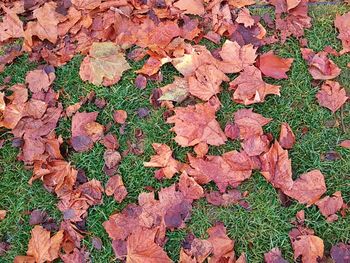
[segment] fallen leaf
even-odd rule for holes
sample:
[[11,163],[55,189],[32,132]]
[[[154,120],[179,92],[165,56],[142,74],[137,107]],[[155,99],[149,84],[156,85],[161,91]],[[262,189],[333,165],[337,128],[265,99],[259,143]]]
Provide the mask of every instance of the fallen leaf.
[[0,221],[5,219],[7,212],[6,210],[0,210]]
[[276,140],[275,143],[271,146],[270,150],[261,156],[260,159],[262,164],[261,173],[265,178],[269,182],[276,188],[281,189],[284,193],[293,187],[294,184],[292,178],[292,172],[291,161],[288,156],[288,151],[283,149]]
[[194,178],[188,176],[186,172],[183,172],[180,176],[179,182],[178,184],[179,190],[183,193],[184,197],[188,200],[195,200],[199,199],[204,196],[204,192],[202,187],[194,180]]
[[260,103],[265,101],[265,97],[270,94],[280,95],[280,86],[272,85],[264,82],[261,74],[260,70],[254,66],[247,66],[241,74],[235,79],[230,83],[230,89],[235,91],[234,92],[232,99],[234,101],[241,104],[248,105],[256,103]]
[[277,79],[284,79],[288,78],[286,72],[288,72],[294,60],[293,58],[289,58],[285,59],[275,55],[273,51],[269,51],[269,52],[263,54],[259,56],[258,62],[258,66],[261,71],[265,76]]
[[335,263],[345,263],[349,261],[350,255],[350,245],[342,243],[335,244],[337,245],[332,246],[330,253],[331,256]]
[[165,144],[153,143],[152,146],[154,150],[155,150],[157,154],[152,156],[150,161],[149,162],[145,162],[143,163],[145,167],[150,167],[161,168],[162,174],[163,174],[165,178],[169,179],[173,177],[176,173],[179,173],[182,169],[182,165],[179,161],[175,160],[172,156],[173,152],[170,148],[170,147]]
[[120,203],[124,200],[128,193],[126,188],[125,188],[124,184],[120,175],[115,175],[117,176],[112,176],[108,181],[106,185],[105,192],[107,196],[115,195],[114,196],[115,200],[119,203]]
[[29,242],[28,248],[27,255],[33,257],[37,263],[42,263],[48,261],[52,261],[59,257],[58,253],[59,253],[61,243],[63,239],[63,230],[59,231],[58,233],[51,237],[50,236],[50,232],[46,230],[40,226],[35,226],[31,232],[31,238]]
[[158,230],[157,228],[153,229],[141,229],[137,230],[128,237],[127,242],[127,255],[126,262],[131,263],[149,263],[158,262],[163,263],[172,262],[163,249],[157,244],[155,242],[156,237]]
[[339,32],[338,39],[342,40],[343,50],[339,53],[343,54],[349,52],[350,52],[350,34],[349,30],[350,26],[350,12],[349,12],[342,15],[337,14],[336,17],[334,24],[335,22],[335,27],[337,28]]
[[104,156],[103,156],[105,163],[106,166],[110,169],[117,166],[121,161],[122,158],[119,152],[112,150],[108,149],[104,152]]
[[246,27],[250,27],[254,25],[255,23],[255,21],[252,16],[251,16],[248,8],[242,8],[239,12],[237,17],[236,20],[237,23],[241,23],[242,24]]
[[120,79],[124,71],[125,71],[131,68],[125,58],[124,54],[119,46],[111,42],[105,42],[101,43],[93,43],[89,51],[89,55],[85,57],[81,64],[79,73],[82,80],[84,81],[88,81],[95,85],[100,85],[109,86],[117,83]]
[[217,191],[212,191],[208,193],[205,195],[207,202],[213,205],[218,206],[224,206],[224,207],[232,205],[237,204],[243,199],[242,193],[238,190],[234,189],[232,190],[228,190],[227,193],[221,193]]
[[323,256],[324,252],[324,245],[323,240],[316,236],[312,235],[300,235],[294,240],[292,240],[292,245],[294,252],[294,257],[295,261],[300,255],[302,259],[302,262],[317,263],[319,258],[320,260]]
[[100,141],[100,143],[104,145],[107,149],[113,150],[117,150],[119,147],[119,143],[116,135],[112,134],[113,133],[109,133],[103,137]]
[[282,254],[279,248],[274,248],[268,252],[264,254],[264,262],[267,263],[287,263],[288,261],[283,258],[282,255]]
[[192,77],[191,75],[188,79],[188,91],[193,95],[201,99],[202,100],[207,101],[213,96],[220,93],[220,86],[223,81],[229,81],[229,79],[222,71],[218,70],[215,66],[211,65],[203,65],[198,68]]
[[5,14],[2,18],[2,22],[0,22],[0,42],[3,42],[12,38],[19,38],[23,37],[24,32],[23,29],[23,23],[17,15],[15,11],[6,7],[2,4],[2,8],[5,13]]
[[228,0],[229,5],[234,7],[236,8],[240,8],[251,5],[255,4],[255,1],[253,0]]
[[124,124],[127,118],[127,112],[123,110],[115,110],[113,113],[113,118],[115,122],[120,124]]
[[[6,254],[11,248],[11,247],[10,243],[3,241],[1,242],[0,243],[0,257]],[[34,263],[34,258],[33,261]]]
[[340,74],[341,70],[334,62],[327,57],[327,53],[322,51],[318,53],[316,53],[312,50],[307,48],[302,48],[301,51],[303,57],[307,62],[309,67],[308,69],[313,78],[313,79],[320,80],[328,80],[336,78],[339,74]]
[[292,149],[295,143],[295,136],[291,128],[288,123],[282,123],[280,132],[279,141],[280,145],[285,149]]
[[203,2],[202,0],[180,0],[176,2],[175,2],[173,6],[180,9],[180,10],[184,10],[185,15],[186,14],[199,15],[199,16],[203,15],[205,11],[204,7]]
[[257,48],[256,48],[251,44],[245,45],[241,47],[237,42],[233,42],[229,40],[226,40],[221,49],[219,53],[222,59],[222,63],[221,61],[216,62],[219,69],[225,73],[237,73],[254,64],[257,56],[256,52]]
[[201,158],[205,156],[208,152],[209,148],[207,144],[205,143],[201,143],[197,144],[194,148],[194,152],[196,153],[197,157],[201,157]]
[[189,146],[193,146],[199,143],[203,142],[208,144],[217,146],[222,145],[226,142],[227,138],[221,129],[219,124],[216,120],[215,112],[217,111],[216,105],[212,106],[210,101],[203,104],[197,104],[194,106],[180,107],[174,108],[175,115],[167,119],[167,123],[175,124],[171,131],[175,132],[177,135],[174,139],[177,143],[183,147]]
[[208,241],[212,244],[213,248],[212,255],[208,258],[208,262],[210,263],[219,262],[226,262],[233,261],[235,257],[234,246],[234,241],[230,239],[227,235],[225,226],[221,223],[217,223],[216,225],[208,229],[207,232],[209,234],[209,238],[206,240]]
[[94,236],[92,239],[92,244],[94,248],[100,251],[101,249],[102,251],[102,244],[103,246],[102,241],[99,237]]
[[144,75],[140,74],[139,73],[135,79],[135,85],[137,88],[142,90],[146,88],[147,84],[147,79]]
[[161,92],[162,94],[160,98],[158,100],[164,101],[165,100],[174,101],[180,103],[185,100],[188,96],[189,94],[188,89],[189,89],[188,85],[188,81],[187,79],[176,76],[175,75],[174,82],[165,86],[161,88]]
[[72,4],[79,9],[84,10],[91,10],[97,8],[101,4],[101,0],[71,0]]
[[296,200],[300,203],[310,205],[318,201],[321,196],[326,192],[326,187],[324,177],[322,173],[318,170],[313,170],[309,172],[301,175],[293,184],[292,188],[284,190],[284,193]]
[[334,81],[326,81],[321,87],[321,88],[316,95],[317,100],[320,105],[329,109],[334,113],[335,112],[342,107],[343,104],[347,101],[348,97],[346,96],[346,92],[344,88],[342,88],[338,82]]
[[339,145],[344,148],[349,149],[350,149],[350,140],[345,140],[343,141],[339,144]]
[[315,203],[318,207],[322,215],[326,217],[327,218],[333,215],[334,215],[342,208],[343,204],[343,199],[340,191],[336,191],[331,197],[329,196],[327,196],[321,199]]

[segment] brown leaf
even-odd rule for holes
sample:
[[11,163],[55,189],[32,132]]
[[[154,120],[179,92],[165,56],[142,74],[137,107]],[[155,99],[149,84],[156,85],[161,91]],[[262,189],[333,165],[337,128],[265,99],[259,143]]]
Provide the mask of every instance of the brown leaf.
[[168,179],[172,178],[174,175],[182,170],[182,165],[179,161],[175,160],[172,156],[173,152],[170,148],[170,147],[165,144],[153,143],[152,146],[154,150],[155,150],[157,154],[152,156],[150,161],[149,162],[145,162],[143,163],[145,167],[150,167],[161,168],[162,174]]
[[308,69],[313,78],[313,79],[320,80],[328,80],[336,78],[339,74],[340,74],[341,70],[334,62],[327,57],[327,53],[322,51],[318,53],[316,53],[312,50],[307,48],[302,48],[301,51],[303,57],[307,62],[309,67]]
[[48,2],[33,11],[33,17],[37,19],[36,21],[31,21],[27,23],[26,29],[24,33],[24,40],[25,38],[24,46],[30,50],[33,45],[32,37],[35,36],[39,37],[42,41],[46,39],[52,43],[55,44],[58,38],[58,28],[57,26],[59,22],[58,15],[55,10],[57,6],[55,2]]
[[211,253],[213,251],[213,247],[211,243],[209,241],[200,239],[194,237],[194,235],[189,234],[183,243],[182,246],[180,253],[180,262],[183,263],[191,263],[204,262]]
[[208,156],[204,159],[200,158],[195,158],[190,155],[188,156],[190,164],[192,169],[188,171],[189,175],[194,178],[200,184],[206,184],[211,181],[214,181],[221,192],[225,192],[228,185],[231,185],[232,187],[236,187],[251,176],[253,167],[252,161],[251,161],[249,156],[244,152],[231,151],[225,153],[221,156]]
[[84,10],[91,10],[97,8],[101,4],[101,0],[71,0],[72,4],[79,9]]
[[246,27],[250,27],[254,25],[255,23],[255,21],[253,17],[251,16],[248,8],[242,8],[239,12],[237,18],[236,17],[236,22],[242,24]]
[[163,263],[172,262],[170,258],[169,258],[164,250],[157,244],[155,242],[156,237],[158,230],[157,228],[153,229],[141,229],[137,230],[128,237],[127,242],[127,255],[126,262],[141,263],[151,263],[156,262]]
[[260,157],[262,165],[261,173],[266,179],[269,182],[276,188],[280,188],[283,192],[287,191],[293,187],[292,172],[291,161],[288,156],[288,151],[283,149],[276,140],[268,152],[264,154]]
[[181,10],[184,10],[185,15],[186,14],[199,15],[199,16],[203,15],[205,11],[204,7],[203,2],[202,0],[180,0],[174,3],[174,7],[175,7]]
[[202,187],[194,180],[194,178],[188,176],[186,172],[183,172],[180,177],[178,185],[179,189],[187,200],[195,200],[199,199],[204,196],[204,192]]
[[120,124],[124,124],[127,118],[127,112],[123,110],[115,110],[113,113],[113,118],[115,122]]
[[339,53],[343,54],[349,52],[350,52],[350,12],[347,13],[343,15],[336,14],[335,25],[336,27],[339,31],[338,39],[342,40],[343,50]]
[[221,193],[217,191],[212,191],[208,193],[205,194],[207,202],[213,205],[218,206],[224,206],[224,207],[236,204],[243,199],[242,193],[238,190],[234,189],[232,190],[228,190],[227,193]]
[[23,29],[23,23],[19,18],[16,13],[15,10],[10,9],[2,5],[2,8],[5,13],[5,14],[2,18],[2,22],[0,22],[0,42],[3,42],[9,39],[14,38],[19,38],[23,37],[24,32]]
[[122,177],[119,175],[114,176],[110,177],[105,188],[105,192],[107,196],[115,195],[114,196],[115,200],[119,203],[121,203],[127,195],[128,194],[127,189],[126,189],[122,180]]
[[119,152],[112,150],[107,149],[104,154],[104,157],[105,165],[110,169],[117,166],[120,162],[122,158]]
[[89,51],[89,55],[85,57],[81,64],[79,73],[82,80],[91,82],[95,85],[100,85],[109,86],[114,84],[119,81],[124,71],[128,70],[130,67],[128,63],[125,58],[124,54],[119,46],[111,42],[96,43],[95,41],[92,45]]
[[28,248],[27,255],[33,257],[37,263],[42,263],[48,261],[52,261],[59,257],[58,253],[59,253],[61,243],[63,239],[63,230],[59,231],[55,236],[50,237],[50,232],[46,230],[40,226],[35,226],[31,232],[31,238],[29,242]]
[[279,248],[274,248],[268,252],[264,254],[264,262],[267,263],[287,263],[288,261],[283,258],[282,255],[282,254]]
[[337,191],[330,197],[331,196],[327,196],[321,199],[315,203],[318,207],[321,213],[321,214],[327,218],[331,216],[336,214],[342,207],[343,203],[343,199],[340,191]]
[[147,79],[144,75],[140,74],[139,73],[135,79],[135,85],[137,88],[142,90],[146,88],[147,84]]
[[0,210],[0,221],[5,219],[7,212],[6,210]]
[[223,61],[221,63],[220,61],[216,62],[218,64],[218,68],[225,73],[237,73],[241,71],[249,66],[253,65],[255,61],[257,56],[256,52],[257,48],[256,48],[251,44],[245,45],[241,47],[237,42],[233,42],[229,40],[226,40],[222,47],[221,51],[219,53]]
[[292,64],[294,60],[293,58],[289,58],[285,59],[278,56],[273,53],[273,51],[268,52],[261,55],[260,56],[258,60],[258,66],[261,71],[265,76],[270,77],[277,79],[285,79],[289,77],[285,73],[289,71]]
[[100,143],[104,145],[107,149],[113,150],[117,150],[119,147],[119,143],[117,138],[116,135],[112,134],[113,133],[109,133],[103,137],[100,141]]
[[339,144],[339,145],[344,148],[349,149],[350,149],[350,140],[345,140],[343,141]]
[[234,246],[234,241],[230,239],[227,235],[225,226],[221,223],[217,223],[216,225],[208,229],[207,231],[209,235],[208,241],[212,244],[213,248],[212,256],[209,257],[208,262],[208,263],[223,262],[228,262],[233,261],[235,257]]
[[223,81],[229,81],[229,79],[222,71],[218,70],[215,66],[211,65],[204,65],[197,68],[197,69],[194,75],[188,78],[188,84],[189,86],[188,91],[193,95],[201,99],[202,100],[207,101],[213,96],[220,92],[220,86]]
[[234,90],[234,93],[232,99],[234,101],[242,104],[247,105],[264,102],[266,96],[270,94],[280,95],[280,86],[277,86],[266,83],[263,81],[261,73],[259,69],[254,66],[247,66],[241,74],[235,79],[230,83],[230,89]]
[[263,153],[269,151],[270,142],[269,138],[265,135],[260,135],[262,136],[257,135],[253,135],[246,139],[241,143],[243,150],[251,157],[258,156]]
[[174,101],[180,103],[185,100],[188,96],[189,94],[189,90],[188,92],[189,86],[188,81],[187,79],[176,76],[175,75],[174,82],[165,86],[161,88],[161,92],[162,94],[160,98],[158,100],[164,101],[165,100]]
[[310,205],[318,201],[321,196],[326,192],[326,187],[324,177],[322,173],[318,170],[314,170],[307,173],[301,175],[293,184],[292,188],[284,190],[284,193],[303,204]]
[[282,123],[280,132],[279,141],[280,145],[285,149],[292,149],[295,143],[295,136],[291,128],[288,123]]
[[349,261],[350,255],[350,245],[342,243],[338,243],[331,248],[330,254],[335,263],[345,263]]
[[215,112],[217,111],[217,105],[212,106],[210,102],[203,104],[197,104],[194,106],[180,107],[174,108],[175,115],[167,119],[167,123],[172,123],[176,125],[170,130],[174,132],[178,135],[173,139],[183,147],[189,146],[193,146],[199,143],[203,142],[208,144],[217,146],[222,145],[226,142],[227,138],[221,129],[219,124],[216,120]]
[[346,96],[346,92],[344,88],[342,88],[338,82],[334,81],[326,81],[321,87],[321,88],[316,95],[317,100],[320,105],[329,109],[334,113],[335,112],[342,107],[343,104],[347,101],[348,97]]
[[302,256],[302,262],[315,263],[317,263],[319,258],[320,260],[323,256],[324,250],[324,245],[323,240],[316,236],[312,235],[300,235],[294,240],[292,240],[292,245],[294,252],[294,257],[295,261],[298,257]]

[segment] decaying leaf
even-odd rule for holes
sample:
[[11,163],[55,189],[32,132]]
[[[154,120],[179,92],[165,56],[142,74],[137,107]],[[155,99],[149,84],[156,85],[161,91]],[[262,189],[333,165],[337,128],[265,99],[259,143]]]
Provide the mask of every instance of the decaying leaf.
[[338,243],[332,247],[330,253],[332,258],[335,262],[344,263],[348,261],[350,257],[350,245],[342,243]]
[[14,38],[19,38],[23,37],[24,32],[23,29],[23,23],[19,18],[14,10],[7,8],[4,6],[2,6],[3,11],[4,10],[5,14],[2,18],[2,22],[0,22],[0,42],[3,42],[9,39]]
[[282,254],[279,248],[274,248],[268,252],[264,254],[264,259],[265,263],[287,263],[288,261],[283,258],[282,255]]
[[123,201],[127,194],[128,193],[126,188],[125,187],[121,176],[120,175],[116,175],[114,176],[113,176],[108,180],[105,191],[106,195],[109,196],[114,195],[115,200],[119,203],[120,203]]
[[189,146],[193,146],[197,144],[202,142],[206,143],[210,145],[223,145],[227,139],[224,133],[221,129],[219,124],[216,120],[215,112],[218,110],[216,103],[213,106],[210,101],[203,104],[198,104],[194,106],[178,107],[174,109],[175,115],[167,119],[167,123],[171,123],[175,126],[170,130],[175,132],[177,135],[174,139],[178,144],[184,147]]
[[335,221],[337,218],[337,216],[334,217],[338,211],[342,208],[343,204],[343,199],[340,191],[336,191],[331,197],[327,196],[321,199],[315,203],[318,207],[319,208],[322,215],[326,217],[328,221]]
[[273,53],[273,51],[268,52],[261,55],[260,56],[258,60],[258,66],[261,71],[265,76],[270,77],[277,79],[284,79],[289,77],[285,73],[289,71],[292,64],[294,60],[293,58],[289,58],[285,59],[278,56]]
[[292,242],[292,246],[294,251],[294,259],[296,259],[301,256],[303,262],[315,263],[319,262],[317,261],[322,258],[324,253],[324,244],[322,239],[314,235],[300,235],[294,240],[293,238]]
[[184,10],[185,15],[186,14],[199,15],[203,15],[205,11],[204,7],[203,2],[202,0],[180,0],[174,3],[175,8],[176,7],[180,9],[180,10]]
[[89,51],[89,55],[85,57],[80,67],[80,71],[79,73],[82,80],[91,82],[95,85],[100,85],[109,86],[117,83],[120,79],[124,71],[128,70],[130,67],[128,63],[125,58],[124,54],[119,46],[111,42],[105,42],[103,43],[93,43]]
[[180,77],[175,77],[174,82],[165,86],[161,88],[162,95],[161,96],[158,100],[164,101],[165,100],[174,101],[180,103],[185,100],[188,96],[189,95],[188,88],[188,80]]
[[230,89],[234,90],[234,93],[232,99],[234,101],[241,104],[248,105],[256,103],[260,103],[265,101],[265,97],[270,94],[280,95],[280,86],[273,85],[263,82],[262,75],[260,70],[254,66],[247,66],[241,74],[235,79],[230,83]]
[[335,21],[335,25],[339,31],[338,39],[342,40],[343,50],[341,51],[341,55],[342,54],[349,52],[350,52],[350,12],[347,13],[343,15],[339,15],[337,14]]
[[294,146],[295,142],[295,136],[291,128],[288,123],[282,123],[280,132],[279,141],[280,145],[285,149],[290,149]]
[[320,105],[329,109],[334,113],[335,112],[342,107],[343,104],[347,101],[348,97],[346,96],[346,92],[344,88],[342,88],[338,82],[334,81],[326,81],[321,87],[321,88],[316,95],[317,100]]

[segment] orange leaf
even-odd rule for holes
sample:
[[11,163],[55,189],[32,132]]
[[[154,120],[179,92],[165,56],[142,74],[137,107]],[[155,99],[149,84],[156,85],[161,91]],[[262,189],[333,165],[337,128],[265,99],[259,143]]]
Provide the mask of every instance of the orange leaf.
[[302,262],[315,263],[317,263],[319,258],[320,260],[323,256],[324,250],[324,245],[323,240],[316,236],[312,235],[301,235],[296,238],[297,239],[292,241],[292,246],[294,250],[294,259],[297,259],[300,255],[302,258]]
[[342,41],[343,49],[341,52],[341,54],[345,54],[344,53],[350,52],[350,12],[349,12],[341,16],[342,15],[337,14],[336,16],[335,23],[336,28],[339,30],[338,40],[339,39]]
[[280,132],[279,141],[280,145],[285,149],[291,149],[295,143],[295,136],[291,128],[288,123],[282,123]]
[[329,109],[334,113],[335,112],[342,107],[343,104],[347,101],[348,97],[346,96],[346,92],[344,88],[341,88],[340,84],[338,82],[334,81],[326,81],[321,87],[321,88],[316,95],[317,100],[320,105]]
[[258,63],[259,67],[259,68],[264,75],[270,77],[277,79],[285,79],[289,77],[286,74],[289,70],[294,60],[293,58],[289,58],[285,59],[275,55],[272,50],[267,53],[263,54],[259,57]]

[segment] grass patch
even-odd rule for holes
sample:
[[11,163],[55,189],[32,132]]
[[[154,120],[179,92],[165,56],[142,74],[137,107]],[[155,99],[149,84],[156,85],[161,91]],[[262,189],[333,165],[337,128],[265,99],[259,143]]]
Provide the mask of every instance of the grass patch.
[[[57,68],[54,86],[57,91],[64,89],[61,93],[61,102],[66,107],[73,104],[94,89],[98,98],[105,98],[109,103],[102,111],[92,104],[85,105],[82,110],[91,111],[99,111],[98,121],[104,125],[113,121],[112,112],[116,109],[125,109],[128,114],[128,123],[124,135],[120,135],[119,126],[113,125],[110,131],[119,137],[122,152],[127,148],[127,141],[133,141],[135,130],[140,128],[144,133],[144,154],[140,156],[129,155],[124,158],[119,169],[129,193],[128,197],[122,204],[118,204],[111,198],[105,197],[102,205],[91,208],[87,220],[89,232],[84,241],[84,245],[91,254],[93,262],[113,262],[114,256],[110,241],[101,224],[115,211],[120,211],[129,203],[136,202],[139,193],[144,192],[144,186],[153,186],[156,190],[169,185],[177,179],[160,182],[153,178],[153,169],[143,167],[143,162],[148,160],[153,153],[152,142],[166,143],[174,150],[176,158],[184,161],[189,148],[181,148],[172,140],[174,136],[162,117],[163,109],[154,110],[148,100],[153,89],[172,82],[174,76],[178,74],[170,64],[161,68],[165,80],[160,84],[150,80],[145,90],[138,90],[133,83],[136,76],[133,70],[141,68],[142,64],[130,62],[132,69],[127,72],[118,84],[108,88],[95,86],[82,82],[79,76],[79,67],[82,57],[77,56],[65,66]],[[341,140],[350,138],[350,107],[349,102],[344,109],[344,121],[349,132],[344,133],[340,127],[329,128],[326,124],[330,121],[340,121],[340,113],[334,114],[318,105],[314,97],[319,88],[311,86],[311,78],[307,71],[307,66],[301,56],[298,41],[292,38],[283,45],[274,45],[267,48],[284,57],[291,57],[295,59],[287,80],[276,81],[268,79],[269,83],[281,85],[281,97],[269,96],[264,104],[249,106],[255,111],[274,120],[264,129],[277,137],[281,122],[289,122],[297,137],[297,143],[290,153],[292,161],[294,177],[313,169],[320,169],[326,178],[327,194],[331,194],[338,190],[342,191],[345,200],[350,201],[350,152],[337,146]],[[166,250],[172,259],[177,260],[181,243],[187,232],[193,232],[199,237],[206,237],[206,229],[217,221],[225,222],[230,237],[236,241],[236,254],[246,252],[249,262],[262,262],[263,254],[275,246],[279,246],[289,261],[293,261],[288,233],[291,228],[290,220],[298,210],[305,208],[307,223],[325,242],[327,250],[336,242],[350,240],[350,217],[342,218],[331,224],[327,223],[315,206],[307,208],[294,202],[292,206],[285,208],[279,203],[277,193],[273,187],[264,180],[257,172],[249,181],[243,184],[240,188],[250,193],[248,200],[253,210],[249,212],[237,206],[226,208],[213,207],[202,200],[195,203],[192,218],[184,229],[168,233],[169,240],[166,245]],[[0,261],[11,262],[16,254],[25,254],[30,234],[27,211],[33,209],[43,209],[59,221],[61,216],[56,207],[57,199],[45,190],[38,181],[31,188],[27,183],[31,175],[16,158],[18,151],[7,142],[0,152],[0,192],[1,202],[0,209],[5,209],[9,211],[7,218],[0,223],[0,239],[9,241],[13,247]],[[320,52],[327,44],[339,50],[342,44],[336,39],[337,33],[333,25],[335,14],[349,11],[349,7],[341,6],[311,7],[310,14],[313,19],[313,27],[305,32],[309,47]],[[105,184],[109,178],[103,173],[103,145],[97,144],[89,153],[79,153],[69,152],[68,159],[78,168],[84,169],[90,179],[95,178]],[[23,83],[26,72],[36,67],[26,56],[22,56],[12,65],[8,66],[0,78],[0,84],[6,76],[12,76],[11,83]],[[225,87],[219,98],[223,105],[217,115],[222,126],[233,118],[233,113],[243,106],[231,102],[231,93]],[[337,79],[349,92],[350,88],[350,71],[346,66],[350,59],[350,55],[332,58],[342,69],[342,73]],[[61,119],[56,131],[66,139],[70,137],[71,119]],[[238,143],[230,142],[222,147],[210,147],[210,154],[220,154],[238,147]],[[322,161],[321,154],[336,149],[343,158],[333,162]],[[91,239],[95,235],[103,240],[103,249],[99,252],[92,248]],[[151,113],[148,117],[140,119],[135,112],[142,107],[150,108]],[[0,138],[9,138],[8,133],[1,133]],[[308,132],[304,133],[306,127]]]

